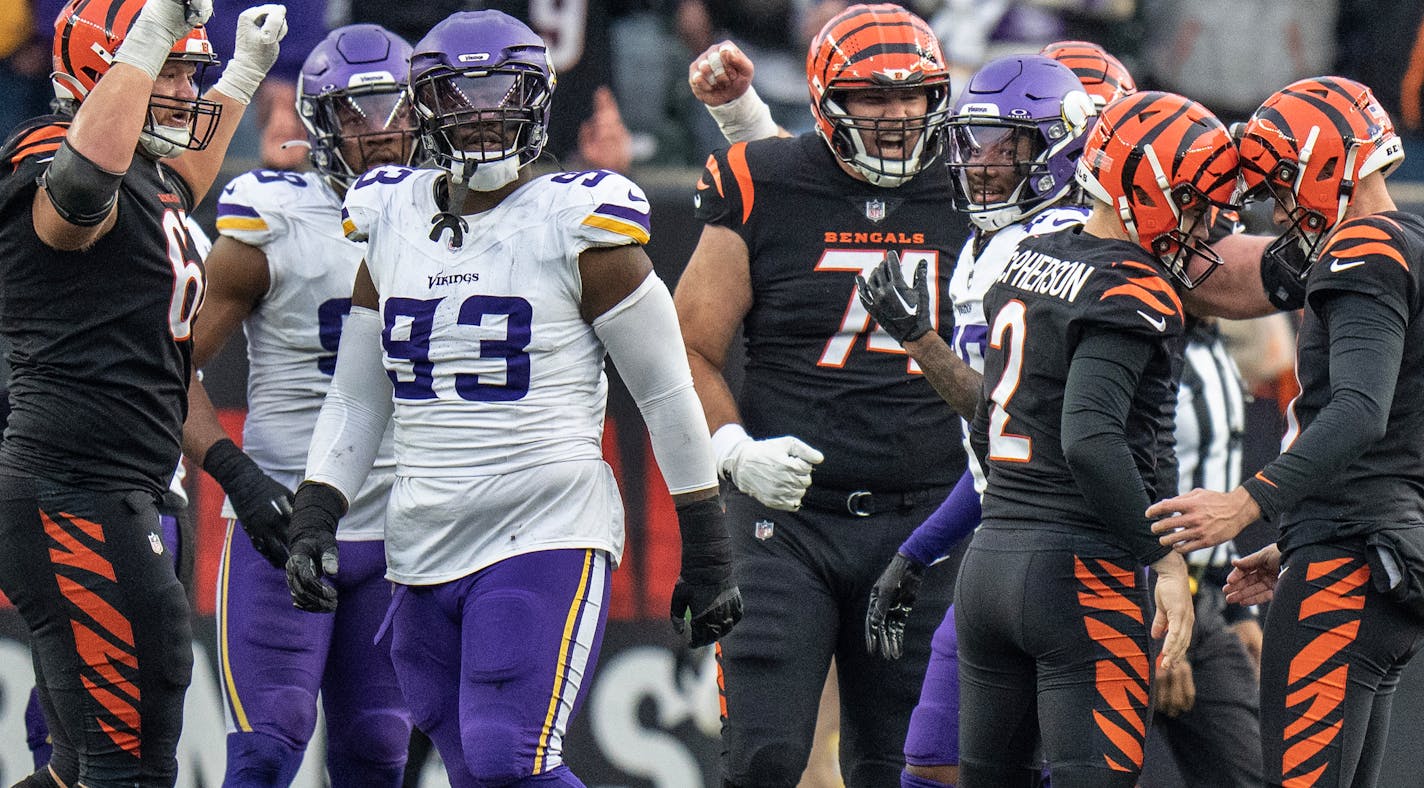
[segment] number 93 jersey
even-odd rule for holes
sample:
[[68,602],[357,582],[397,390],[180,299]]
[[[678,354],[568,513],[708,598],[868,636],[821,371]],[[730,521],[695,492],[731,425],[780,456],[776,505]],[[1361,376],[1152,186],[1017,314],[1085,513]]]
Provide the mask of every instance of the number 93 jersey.
[[983,497],[983,518],[986,526],[995,521],[1034,521],[1101,533],[1106,527],[1081,493],[1062,450],[1062,413],[1069,368],[1079,341],[1093,330],[1143,335],[1157,344],[1133,394],[1124,432],[1139,473],[1150,486],[1160,453],[1158,422],[1164,403],[1176,403],[1173,369],[1174,349],[1185,328],[1181,299],[1155,260],[1134,243],[1094,238],[1072,229],[1024,239],[984,298],[989,330],[984,365],[984,394],[970,432],[976,453],[985,463],[989,483]]
[[[332,378],[343,323],[350,310],[353,282],[366,246],[343,237],[340,199],[319,174],[256,170],[238,176],[224,188],[218,200],[216,226],[220,234],[261,250],[267,261],[269,289],[244,321],[249,367],[247,387],[248,414],[244,426],[244,450],[273,478],[293,488],[300,482],[317,416]],[[383,533],[382,517],[395,465],[391,434],[388,430],[369,477],[340,526],[342,539],[380,539]],[[236,516],[228,508],[224,516]]]
[[368,238],[367,266],[380,297],[385,365],[394,385],[397,465],[401,476],[464,477],[511,473],[553,463],[602,459],[601,440],[607,389],[603,363],[605,348],[580,313],[581,291],[578,260],[584,249],[646,243],[649,237],[649,206],[641,190],[625,177],[606,171],[557,173],[533,179],[486,212],[467,216],[462,246],[453,246],[449,229],[431,239],[432,218],[439,212],[435,198],[443,172],[384,166],[358,179],[346,197],[342,222],[349,238]]

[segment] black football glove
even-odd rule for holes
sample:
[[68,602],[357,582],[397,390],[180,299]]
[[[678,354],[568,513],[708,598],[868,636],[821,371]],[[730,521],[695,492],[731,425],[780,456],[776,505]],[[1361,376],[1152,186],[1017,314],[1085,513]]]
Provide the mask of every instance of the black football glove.
[[308,481],[301,484],[297,491],[291,522],[288,547],[290,555],[285,567],[288,587],[295,607],[311,612],[333,613],[338,605],[336,589],[322,579],[334,577],[338,571],[338,548],[335,536],[339,519],[346,512],[347,504],[340,492],[330,485]]
[[229,439],[224,438],[211,446],[204,456],[203,467],[220,485],[229,498],[238,520],[256,550],[274,567],[281,569],[287,560],[286,536],[289,520],[292,514],[293,493],[262,471],[255,462]]
[[897,553],[871,589],[865,624],[867,651],[887,659],[897,659],[902,656],[906,623],[915,602],[924,571],[923,565],[902,553]]
[[727,634],[743,616],[743,605],[740,593],[732,577],[731,541],[723,524],[721,506],[715,498],[678,506],[677,513],[682,538],[681,569],[672,594],[670,612],[674,630],[681,635],[688,646],[695,648],[708,645]]
[[857,292],[860,300],[875,321],[901,345],[917,339],[933,329],[927,273],[927,263],[922,260],[916,269],[913,286],[907,285],[902,277],[899,254],[892,250],[887,253],[885,260],[873,270],[868,280],[859,274],[856,278]]

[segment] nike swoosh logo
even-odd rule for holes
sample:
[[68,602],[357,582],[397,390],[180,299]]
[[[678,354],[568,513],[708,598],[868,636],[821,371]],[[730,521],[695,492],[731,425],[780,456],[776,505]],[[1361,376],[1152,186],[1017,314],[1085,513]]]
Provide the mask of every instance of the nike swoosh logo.
[[1140,310],[1136,310],[1137,314],[1145,320],[1159,332],[1164,332],[1167,324],[1165,317],[1153,317]]
[[700,208],[701,202],[702,202],[700,194],[695,194],[693,200],[694,208]]
[[1330,272],[1339,272],[1363,265],[1365,264],[1366,260],[1359,260],[1347,263],[1343,263],[1338,260],[1333,260],[1329,268]]
[[[647,201],[637,195],[634,191],[630,189],[628,193],[628,200],[631,202],[639,202],[646,203]],[[701,182],[699,178],[699,185],[701,185]]]
[[902,294],[898,290],[892,291],[906,313],[913,316],[918,314],[918,305],[913,305],[906,301]]

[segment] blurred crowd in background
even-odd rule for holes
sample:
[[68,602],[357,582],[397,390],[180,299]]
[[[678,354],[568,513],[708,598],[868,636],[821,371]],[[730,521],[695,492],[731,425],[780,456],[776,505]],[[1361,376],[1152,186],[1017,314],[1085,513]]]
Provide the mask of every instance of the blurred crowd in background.
[[[803,63],[808,42],[824,22],[847,5],[846,0],[372,0],[287,0],[292,29],[244,132],[229,155],[242,165],[297,169],[304,164],[305,147],[283,143],[304,138],[294,107],[296,73],[307,52],[333,27],[352,22],[376,22],[414,42],[433,24],[457,10],[496,8],[523,19],[550,43],[559,77],[549,150],[564,168],[601,167],[626,172],[646,167],[693,167],[723,143],[716,126],[686,88],[687,63],[723,38],[736,42],[756,63],[755,86],[781,124],[795,133],[811,128]],[[961,83],[983,62],[1009,52],[1033,52],[1052,40],[1080,39],[1098,42],[1124,61],[1141,87],[1167,89],[1200,100],[1227,122],[1245,118],[1269,92],[1297,78],[1333,72],[1371,85],[1412,149],[1424,142],[1424,0],[909,0],[900,3],[932,23]],[[0,131],[44,111],[52,95],[49,82],[52,22],[65,0],[4,0],[0,12]],[[234,19],[250,0],[218,0],[210,35],[220,56],[231,51]],[[1413,155],[1394,179],[1424,180],[1424,155]]]

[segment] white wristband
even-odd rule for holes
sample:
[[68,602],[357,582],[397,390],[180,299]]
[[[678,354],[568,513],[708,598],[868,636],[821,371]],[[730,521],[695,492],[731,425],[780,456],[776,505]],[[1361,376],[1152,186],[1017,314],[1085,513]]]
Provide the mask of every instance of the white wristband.
[[716,121],[724,137],[731,143],[736,143],[777,136],[778,127],[771,114],[769,107],[759,96],[753,86],[748,86],[747,90],[742,96],[718,106],[707,106],[708,112]]
[[228,63],[213,89],[245,105],[250,104],[264,77],[266,72],[235,59]]
[[145,72],[151,79],[156,80],[167,60],[175,43],[179,39],[172,36],[172,31],[167,30],[160,24],[150,19],[145,19],[141,14],[129,30],[114,57],[114,63],[123,63],[137,68]]
[[736,446],[751,439],[741,424],[733,422],[722,425],[714,432],[711,438],[713,451],[720,472],[724,464],[732,454]]

